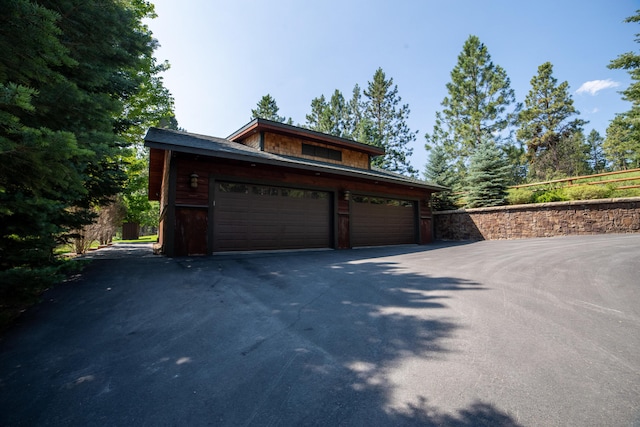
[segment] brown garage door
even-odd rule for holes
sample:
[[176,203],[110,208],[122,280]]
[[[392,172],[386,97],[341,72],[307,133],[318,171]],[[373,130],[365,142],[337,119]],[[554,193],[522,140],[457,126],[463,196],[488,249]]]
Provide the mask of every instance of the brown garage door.
[[317,191],[250,184],[218,182],[215,186],[214,231],[214,251],[318,248],[331,247],[331,200],[330,193]]
[[353,246],[374,246],[404,244],[417,243],[416,230],[415,202],[403,200],[375,197],[359,196],[352,196],[351,237]]

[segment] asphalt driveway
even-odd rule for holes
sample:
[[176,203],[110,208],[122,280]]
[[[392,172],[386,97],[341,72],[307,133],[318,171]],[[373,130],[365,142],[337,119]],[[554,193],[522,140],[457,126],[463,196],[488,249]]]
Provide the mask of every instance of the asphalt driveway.
[[0,425],[100,426],[105,425],[289,425],[360,426],[415,425],[640,426],[640,234],[483,242],[295,253],[217,255],[212,257],[171,259],[153,255],[147,245],[120,245],[91,254],[95,259],[80,276],[45,294],[44,302],[24,315],[18,324],[0,340]]

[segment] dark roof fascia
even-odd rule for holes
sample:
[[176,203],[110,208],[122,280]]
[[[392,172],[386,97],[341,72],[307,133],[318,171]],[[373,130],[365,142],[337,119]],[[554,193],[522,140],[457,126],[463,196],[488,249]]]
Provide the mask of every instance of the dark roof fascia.
[[253,120],[226,138],[233,141],[237,141],[256,132],[265,131],[270,131],[281,134],[293,136],[324,143],[336,146],[345,147],[364,152],[374,157],[384,155],[386,151],[381,148],[351,140],[283,123],[258,118]]
[[[253,154],[247,150],[247,154],[242,153],[205,149],[207,148],[192,147],[169,142],[153,141],[152,136],[158,132],[170,132],[184,137],[201,138],[215,143],[215,138],[202,135],[152,128],[145,138],[145,146],[159,149],[231,160],[267,165],[300,169],[313,172],[325,173],[356,178],[402,185],[404,186],[421,188],[433,191],[444,191],[449,189],[439,185],[411,179],[405,176],[385,171],[368,170],[343,167],[327,163],[317,164],[310,161],[257,151]],[[242,146],[249,151],[249,147]]]

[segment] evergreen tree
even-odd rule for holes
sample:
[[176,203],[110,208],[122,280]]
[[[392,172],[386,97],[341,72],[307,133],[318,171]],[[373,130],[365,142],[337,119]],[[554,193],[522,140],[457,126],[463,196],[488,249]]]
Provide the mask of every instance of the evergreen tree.
[[606,164],[607,164],[603,147],[604,139],[595,129],[592,129],[587,138],[586,142],[588,147],[589,153],[588,155],[590,168],[593,173],[603,173],[606,169]]
[[279,108],[274,98],[269,94],[263,96],[257,104],[257,108],[251,110],[252,113],[251,120],[258,118],[260,118],[277,122],[292,124],[292,118],[287,119],[286,117],[278,115]]
[[323,94],[319,97],[315,98],[311,101],[311,113],[306,115],[306,127],[314,131],[326,133],[326,131],[329,127],[326,123],[326,118],[327,114],[326,111],[329,107]]
[[553,75],[553,67],[550,61],[538,66],[538,74],[531,79],[531,89],[525,100],[525,107],[519,114],[520,126],[516,136],[525,143],[527,148],[527,155],[530,165],[530,173],[537,178],[542,179],[571,175],[572,171],[567,157],[579,157],[581,149],[575,138],[577,133],[581,132],[583,125],[588,122],[573,117],[580,113],[574,108],[567,81],[558,84],[557,80]]
[[[631,110],[617,116],[608,127],[604,147],[607,158],[615,169],[625,169],[633,167],[640,167],[640,54],[635,52],[628,52],[620,55],[609,63],[609,69],[623,69],[628,71],[632,81],[629,87],[622,91],[623,99],[632,102]],[[640,10],[636,10],[636,14],[626,19],[626,23],[640,23]],[[636,33],[636,42],[640,42],[640,33]]]
[[453,194],[461,189],[457,186],[457,182],[455,173],[442,146],[437,145],[430,152],[429,159],[426,165],[424,176],[427,181],[449,188],[448,190],[432,194],[431,199],[431,207],[435,210],[442,210],[457,209],[457,199]]
[[91,221],[93,208],[112,202],[126,178],[121,150],[129,144],[126,135],[137,120],[136,111],[142,114],[142,106],[132,102],[155,74],[151,57],[156,44],[147,28],[141,23],[142,19],[153,15],[153,6],[145,1],[125,2],[86,0],[58,0],[40,1],[16,0],[5,3],[0,10],[0,48],[4,54],[0,58],[0,160],[4,166],[0,169],[0,270],[48,265],[52,260],[52,250],[65,234]]
[[393,85],[393,78],[387,79],[382,69],[378,68],[363,95],[367,97],[365,115],[371,121],[372,139],[373,144],[384,149],[386,154],[373,160],[373,164],[378,167],[402,174],[416,175],[416,170],[411,166],[408,158],[412,153],[412,149],[408,145],[415,140],[417,132],[411,131],[406,122],[410,112],[408,104],[401,104],[401,98],[398,94],[397,85]]
[[336,89],[328,104],[323,94],[318,98],[314,98],[311,103],[311,114],[306,115],[306,127],[312,130],[340,137],[347,137],[349,116],[348,106],[341,92]]
[[614,170],[623,170],[640,167],[640,128],[634,125],[634,120],[630,119],[628,114],[619,114],[611,122],[606,131],[606,137],[602,147],[606,158]]
[[492,140],[487,139],[478,145],[476,150],[470,160],[468,183],[468,191],[466,204],[468,208],[504,205],[506,202],[507,190],[510,174],[510,167],[502,152]]
[[[515,95],[510,86],[510,80],[503,68],[493,63],[486,47],[477,36],[471,35],[464,44],[456,65],[451,72],[451,81],[446,85],[448,94],[441,103],[444,109],[436,114],[436,123],[432,133],[425,135],[427,142],[426,146],[427,150],[438,145],[443,147],[450,160],[455,161],[459,182],[464,181],[470,158],[479,144],[487,138],[497,138],[499,142],[514,122],[516,112],[519,107],[515,102]],[[514,110],[509,110],[512,104]]]
[[359,85],[357,84],[353,87],[351,99],[347,102],[346,107],[345,132],[345,138],[352,139],[362,143],[373,145],[375,144],[373,134],[373,124],[369,117],[366,114],[367,105],[362,99],[362,91]]

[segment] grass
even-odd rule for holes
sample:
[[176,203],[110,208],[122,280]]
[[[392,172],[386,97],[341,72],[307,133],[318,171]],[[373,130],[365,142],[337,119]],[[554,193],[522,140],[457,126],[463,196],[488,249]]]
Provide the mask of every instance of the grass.
[[139,239],[128,240],[124,240],[114,239],[113,243],[115,244],[120,243],[154,243],[156,242],[158,237],[157,234],[156,235],[142,236],[139,237]]

